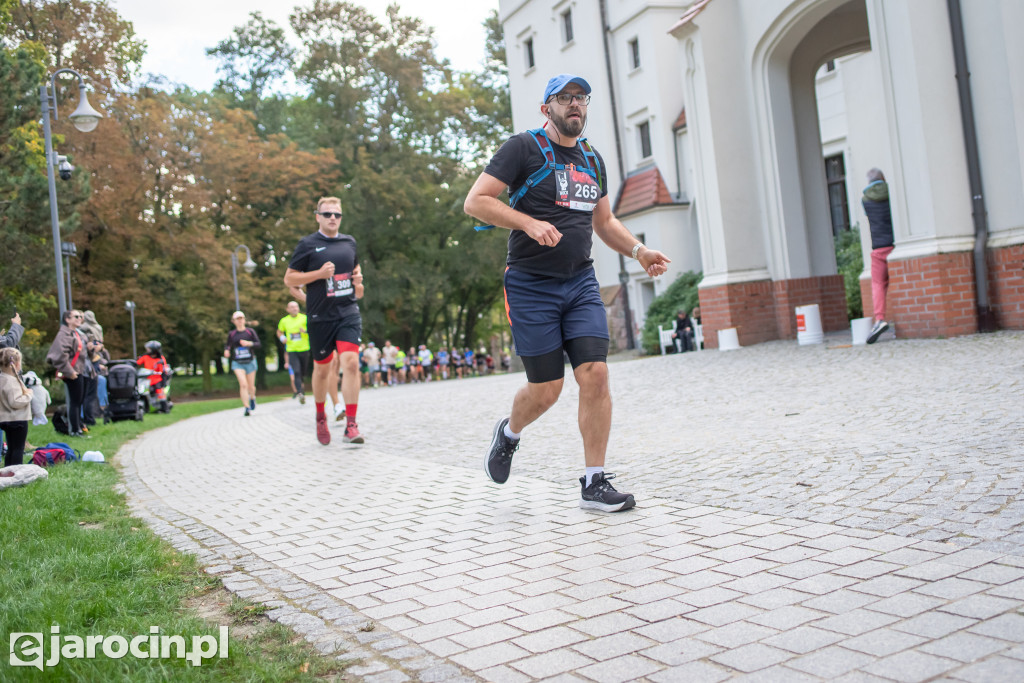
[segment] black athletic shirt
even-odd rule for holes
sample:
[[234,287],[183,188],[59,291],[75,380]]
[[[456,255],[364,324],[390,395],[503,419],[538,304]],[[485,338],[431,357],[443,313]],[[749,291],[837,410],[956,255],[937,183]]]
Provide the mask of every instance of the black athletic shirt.
[[[249,326],[240,331],[233,329],[229,332],[225,346],[225,350],[230,351],[230,358],[241,363],[248,363],[254,360],[255,358],[253,349],[260,347],[261,343],[257,334],[254,329]],[[248,347],[242,346],[240,342],[244,340],[249,341],[254,344]]]
[[342,233],[332,240],[318,231],[301,239],[296,248],[289,263],[289,268],[301,272],[313,272],[329,261],[336,265],[333,281],[321,279],[306,284],[307,299],[306,304],[308,320],[312,323],[340,320],[358,311],[352,276],[353,271],[358,264],[358,259],[355,239]]
[[[593,212],[562,207],[555,204],[556,186],[555,172],[551,172],[538,184],[527,191],[517,204],[516,209],[536,219],[551,222],[563,235],[555,247],[541,246],[523,230],[511,230],[508,242],[507,266],[527,273],[562,278],[569,278],[592,265],[591,251],[593,239]],[[510,193],[514,193],[534,171],[543,166],[546,161],[534,137],[527,131],[511,137],[493,157],[484,172],[508,185]],[[587,163],[580,146],[566,147],[551,142],[557,163],[587,168]],[[597,154],[601,180],[598,199],[607,195],[607,174],[603,158]]]

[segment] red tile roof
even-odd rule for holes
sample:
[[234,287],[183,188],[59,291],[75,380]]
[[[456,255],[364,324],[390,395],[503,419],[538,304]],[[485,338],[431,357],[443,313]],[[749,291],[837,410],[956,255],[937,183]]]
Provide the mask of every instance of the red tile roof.
[[692,20],[698,14],[709,4],[711,0],[701,0],[693,4],[679,20],[676,24],[671,27],[668,32],[671,33],[680,27]]
[[672,129],[674,132],[686,127],[687,123],[686,118],[686,111],[684,107],[681,111],[675,122],[672,127]]
[[618,198],[615,208],[615,212],[619,217],[661,205],[671,205],[676,203],[669,192],[659,169],[655,165],[635,173],[627,177]]

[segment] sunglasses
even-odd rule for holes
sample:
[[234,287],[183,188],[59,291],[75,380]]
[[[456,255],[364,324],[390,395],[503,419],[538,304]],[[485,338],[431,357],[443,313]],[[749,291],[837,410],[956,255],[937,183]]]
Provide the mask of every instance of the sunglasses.
[[343,214],[340,212],[333,212],[325,211],[323,212],[319,212],[319,216],[320,215],[325,218],[334,218],[341,219]]

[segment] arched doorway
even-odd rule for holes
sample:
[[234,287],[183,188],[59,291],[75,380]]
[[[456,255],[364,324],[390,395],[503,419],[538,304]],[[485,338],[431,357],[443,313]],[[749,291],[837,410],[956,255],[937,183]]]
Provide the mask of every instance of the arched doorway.
[[751,63],[763,199],[766,212],[764,229],[767,267],[773,283],[775,312],[779,338],[793,338],[796,334],[793,307],[817,302],[825,331],[847,328],[845,291],[841,276],[837,273],[827,185],[821,142],[814,75],[828,61],[870,49],[870,36],[864,0],[808,0],[794,3],[772,23],[756,46]]

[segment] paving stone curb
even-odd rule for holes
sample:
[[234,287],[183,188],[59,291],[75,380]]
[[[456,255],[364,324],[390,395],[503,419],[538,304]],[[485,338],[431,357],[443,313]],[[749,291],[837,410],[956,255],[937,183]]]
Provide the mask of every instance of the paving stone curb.
[[121,490],[128,494],[129,509],[179,551],[195,555],[207,573],[220,579],[225,589],[238,596],[270,608],[265,614],[271,620],[289,627],[317,649],[323,655],[347,662],[346,676],[355,676],[370,683],[401,683],[405,681],[420,681],[424,683],[466,683],[479,680],[458,667],[433,655],[314,586],[264,560],[192,517],[184,515],[163,503],[141,480],[133,459],[133,442],[121,448],[116,459],[124,480]]

